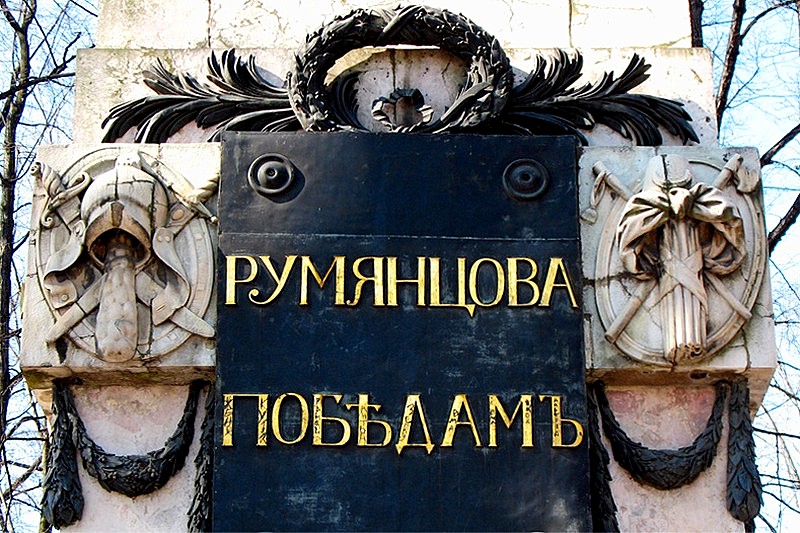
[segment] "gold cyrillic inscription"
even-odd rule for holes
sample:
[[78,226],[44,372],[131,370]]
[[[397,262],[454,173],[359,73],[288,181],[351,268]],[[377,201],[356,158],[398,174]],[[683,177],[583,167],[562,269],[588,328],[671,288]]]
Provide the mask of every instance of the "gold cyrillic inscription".
[[[393,439],[396,452],[400,455],[408,448],[423,448],[428,455],[436,448],[432,438],[431,426],[421,394],[406,394],[401,416],[395,423],[370,417],[370,411],[380,412],[383,406],[377,403],[370,403],[370,395],[365,393],[358,394],[356,403],[342,404],[343,393],[317,393],[311,395],[311,410],[308,399],[299,393],[289,392],[276,397],[270,408],[268,394],[224,394],[222,416],[222,446],[233,446],[235,400],[256,397],[258,414],[256,447],[268,446],[269,433],[279,442],[286,445],[296,445],[305,440],[311,424],[311,446],[339,447],[348,445],[355,430],[357,447],[387,447]],[[488,434],[488,448],[498,448],[498,419],[510,431],[517,422],[521,448],[534,448],[534,402],[537,396],[532,394],[520,394],[510,415],[506,407],[514,402],[508,399],[505,405],[497,394],[487,394],[481,409],[486,415],[486,425],[480,424],[475,416],[476,401],[465,394],[455,394],[446,415],[440,447],[453,448],[459,426],[469,427],[469,432],[462,431],[462,442],[468,439],[475,448],[483,447],[482,431]],[[583,443],[584,428],[579,421],[562,416],[563,399],[561,395],[543,394],[538,396],[538,401],[547,404],[551,425],[551,447],[556,448],[575,448]],[[572,442],[564,442],[564,427],[572,427]],[[346,412],[356,410],[355,420]],[[335,412],[338,406],[340,416],[333,416],[331,411]],[[370,428],[374,429],[370,441]],[[271,425],[271,433],[268,427],[268,419]]]
[[[309,420],[309,412],[308,405],[304,397],[296,393],[285,393],[277,397],[273,407],[271,421],[273,434],[278,441],[284,444],[296,444],[303,440],[307,432]],[[283,435],[281,423],[281,410],[283,403],[287,398],[292,398],[298,401],[300,412],[300,422],[298,434],[294,439],[288,439]]]
[[497,419],[498,415],[508,429],[510,429],[514,420],[521,411],[522,423],[522,443],[521,447],[533,447],[533,395],[529,394],[522,394],[510,418],[497,395],[488,395],[489,423],[489,447],[497,447]]
[[[557,395],[540,395],[538,400],[543,401],[549,398],[551,402],[552,447],[565,447],[570,448],[579,446],[583,439],[583,427],[578,421],[562,417],[561,405],[562,401],[561,396]],[[563,443],[563,424],[570,424],[574,429],[576,434],[573,442],[568,444]]]
[[230,255],[226,257],[225,305],[238,305],[241,301],[238,295],[239,287],[248,287],[247,299],[251,304],[260,306],[272,303],[290,287],[296,290],[297,285],[289,282],[299,270],[299,295],[287,295],[301,306],[310,306],[310,277],[321,292],[326,290],[334,279],[332,305],[354,307],[365,301],[376,307],[398,307],[403,291],[413,291],[413,301],[420,307],[465,309],[472,318],[477,308],[490,308],[500,306],[504,300],[510,308],[537,306],[549,308],[556,293],[563,293],[572,308],[578,307],[572,282],[563,258],[559,257],[548,258],[545,279],[541,289],[537,278],[539,271],[537,261],[527,257],[508,257],[503,261],[488,257],[479,258],[470,263],[465,256],[446,261],[439,257],[416,256],[415,265],[408,259],[406,270],[416,273],[408,278],[400,278],[401,258],[393,256],[365,256],[349,261],[346,256],[334,256],[323,276],[310,256],[285,255],[282,264],[273,256]]
[[[457,394],[453,400],[441,445],[443,447],[452,447],[453,440],[456,430],[459,425],[465,425],[471,428],[476,448],[481,446],[481,441],[466,394]],[[460,421],[462,409],[467,417],[465,421]]]
[[223,401],[222,446],[233,446],[234,408],[234,402],[236,398],[257,398],[258,404],[257,441],[257,446],[267,446],[267,436],[268,402],[269,394],[223,394]]
[[[338,404],[341,400],[342,394],[313,394],[313,405],[312,444],[322,446],[342,446],[350,440],[351,432],[351,428],[348,421],[337,417],[323,416],[323,409],[325,398],[332,398]],[[323,438],[323,425],[326,421],[342,428],[342,436],[337,442],[325,442]]]
[[[369,409],[374,409],[376,413],[380,411],[382,405],[376,404],[369,404],[369,394],[358,394],[358,404],[346,404],[346,408],[351,409],[358,408],[357,443],[358,446],[369,446],[380,447],[388,445],[392,437],[392,428],[387,422],[382,420],[370,419],[369,414]],[[383,428],[383,439],[381,443],[369,443],[369,425],[373,424]]]
[[[398,455],[402,454],[404,448],[409,447],[423,447],[429,455],[432,451],[434,446],[431,440],[430,433],[421,400],[419,394],[412,394],[407,396],[400,428],[396,445],[395,445]],[[419,413],[418,414],[425,439],[425,443],[410,443],[409,441],[413,422],[415,418],[415,413]]]

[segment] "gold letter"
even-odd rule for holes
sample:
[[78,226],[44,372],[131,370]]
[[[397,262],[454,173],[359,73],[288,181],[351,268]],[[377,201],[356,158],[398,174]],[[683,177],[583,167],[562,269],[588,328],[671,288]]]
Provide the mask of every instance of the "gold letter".
[[474,316],[475,304],[466,304],[466,258],[457,258],[458,278],[458,298],[457,303],[441,303],[440,298],[440,258],[436,257],[429,258],[431,283],[430,290],[430,307],[464,307],[472,318]]
[[[301,441],[306,435],[309,419],[309,412],[306,400],[300,395],[296,393],[286,393],[279,396],[276,400],[272,410],[272,427],[273,433],[277,440],[284,444],[295,444]],[[281,426],[281,421],[280,412],[283,400],[288,397],[292,397],[298,400],[301,412],[300,425],[300,430],[298,436],[293,440],[288,440],[282,435]]]
[[[457,394],[454,398],[451,406],[449,418],[446,427],[441,445],[443,447],[452,447],[454,435],[458,425],[466,425],[470,427],[475,441],[475,447],[481,447],[482,445],[468,400],[466,394]],[[467,421],[459,421],[461,411],[463,406],[467,417]]]
[[[362,287],[365,282],[370,281],[374,282],[374,307],[384,306],[383,263],[383,257],[378,257],[369,256],[367,257],[361,257],[355,260],[352,267],[354,276],[359,279],[356,285],[353,301],[347,301],[347,305],[352,306],[357,305],[360,299]],[[373,264],[373,277],[369,277],[365,276],[361,273],[359,268],[361,263],[366,260],[372,260]]]
[[[552,447],[565,447],[570,448],[579,446],[583,439],[583,430],[582,425],[578,421],[561,417],[561,396],[557,395],[539,395],[539,401],[543,401],[547,398],[551,399],[552,436]],[[563,435],[562,426],[565,422],[570,424],[575,428],[576,434],[575,440],[570,444],[563,444],[562,439]]]
[[387,257],[387,306],[398,306],[397,295],[397,284],[402,283],[409,283],[417,285],[417,306],[425,306],[425,257],[417,257],[418,267],[417,265],[418,273],[416,279],[397,279],[397,257]]
[[488,395],[489,407],[489,447],[497,447],[496,437],[497,427],[497,414],[509,430],[521,407],[522,411],[522,447],[533,447],[533,422],[532,395],[528,394],[522,394],[510,418],[497,395]]
[[[222,430],[222,446],[233,446],[234,401],[236,397],[242,398],[251,397],[256,397],[258,401],[257,442],[256,446],[267,446],[267,429],[268,407],[268,394],[223,394],[223,401]],[[213,390],[208,393],[213,395]]]
[[334,256],[333,262],[322,278],[312,262],[309,256],[302,256],[301,261],[301,279],[300,300],[299,305],[308,305],[308,273],[311,273],[319,287],[323,288],[331,272],[335,269],[335,305],[345,305],[344,288],[344,280],[345,256]]
[[[369,409],[375,409],[376,413],[380,410],[381,404],[369,404],[369,394],[358,394],[358,404],[346,404],[346,408],[350,409],[358,407],[358,431],[357,446],[371,446],[380,447],[385,446],[390,442],[392,435],[392,428],[388,423],[382,420],[375,420],[369,419]],[[372,444],[368,442],[369,438],[368,432],[369,430],[369,424],[378,424],[384,428],[384,438],[380,444]]]
[[260,292],[258,289],[253,289],[249,292],[248,297],[253,304],[260,305],[266,305],[275,299],[284,287],[288,279],[289,274],[297,257],[296,255],[286,256],[285,264],[280,277],[277,273],[272,263],[270,256],[258,256],[267,269],[270,275],[276,281],[276,287],[270,296],[265,301],[257,301],[256,299]]
[[[505,290],[505,274],[502,266],[497,260],[490,258],[480,258],[470,267],[469,283],[470,295],[473,302],[478,305],[484,307],[490,307],[498,304],[502,298]],[[491,302],[485,303],[480,300],[477,284],[477,277],[480,266],[483,262],[488,262],[495,266],[497,278],[497,285],[495,298]]]
[[[545,283],[543,290],[540,306],[549,306],[553,287],[563,287],[567,289],[571,301],[572,307],[577,308],[578,306],[575,299],[572,288],[569,281],[566,269],[563,263],[563,258],[557,258],[555,257],[550,259],[548,270]],[[556,277],[560,270],[564,279],[564,283],[555,283]]]
[[[429,455],[432,451],[434,446],[431,440],[423,408],[419,394],[412,394],[407,396],[396,448],[399,456],[405,447],[424,447]],[[413,423],[414,413],[418,408],[421,423],[425,438],[426,443],[409,443],[412,421]]]
[[[341,446],[345,444],[349,441],[351,434],[351,428],[349,424],[346,420],[340,418],[323,416],[323,406],[325,397],[333,398],[338,405],[343,395],[339,394],[313,394],[313,419],[312,444],[324,446]],[[327,443],[323,441],[323,425],[325,421],[339,423],[342,428],[343,434],[340,440],[334,443]]]
[[[511,257],[507,259],[508,277],[509,307],[521,306],[530,306],[535,305],[539,297],[539,289],[537,285],[533,280],[537,274],[537,265],[533,259],[522,257]],[[520,283],[524,283],[530,286],[532,293],[530,301],[525,303],[519,303],[518,287]],[[528,277],[519,279],[518,275],[518,261],[527,261],[531,268],[531,272]]]
[[[250,256],[234,256],[226,256],[226,296],[225,305],[236,305],[236,291],[235,287],[237,283],[248,283],[254,280],[257,274],[257,264],[254,258]],[[236,279],[236,261],[239,259],[245,259],[250,265],[250,273],[243,279]]]

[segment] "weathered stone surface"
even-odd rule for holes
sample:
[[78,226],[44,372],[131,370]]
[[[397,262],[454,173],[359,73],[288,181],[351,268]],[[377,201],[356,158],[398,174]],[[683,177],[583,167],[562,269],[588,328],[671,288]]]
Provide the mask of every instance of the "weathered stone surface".
[[691,47],[689,11],[685,2],[674,2],[659,0],[572,0],[570,4],[571,12],[570,38],[572,47],[619,47],[640,46]]
[[97,46],[109,48],[194,48],[208,45],[209,1],[179,2],[166,2],[159,0],[101,0],[97,32],[95,37]]
[[[692,483],[676,490],[662,491],[638,483],[612,459],[609,467],[612,478],[611,485],[618,511],[617,516],[621,531],[742,531],[742,524],[726,511],[726,483],[727,417],[723,417],[725,426],[713,464]],[[663,385],[659,387],[637,387],[611,388],[607,390],[608,399],[617,419],[629,437],[651,448],[674,449],[689,445],[703,429],[711,411],[715,395],[712,387],[667,386]]]
[[[356,8],[395,8],[398,2],[390,0],[362,0],[350,1],[345,4],[328,0],[315,0],[297,5],[287,4],[278,5],[262,0],[211,0],[210,45],[215,48],[232,47],[263,48],[282,47],[295,48],[302,44],[306,34],[312,32],[335,17]],[[490,0],[478,3],[466,3],[455,0],[433,0],[422,4],[432,7],[444,9],[463,14],[487,31],[497,36],[503,46],[535,47],[550,46],[569,46],[570,10],[569,2],[549,0],[534,2],[506,2],[499,0]]]
[[[355,8],[396,7],[396,2],[389,0],[356,0],[345,3],[329,0],[309,0],[299,4],[286,3],[278,5],[262,0],[214,0],[168,3],[159,1],[103,0],[97,34],[97,46],[105,48],[191,48],[209,46],[216,48],[297,48],[303,41],[305,36],[336,16]],[[689,46],[690,33],[688,11],[684,3],[658,0],[578,0],[562,1],[550,0],[509,2],[501,0],[488,0],[478,3],[465,3],[454,0],[431,0],[424,4],[463,14],[488,31],[496,35],[505,47],[544,47]]]

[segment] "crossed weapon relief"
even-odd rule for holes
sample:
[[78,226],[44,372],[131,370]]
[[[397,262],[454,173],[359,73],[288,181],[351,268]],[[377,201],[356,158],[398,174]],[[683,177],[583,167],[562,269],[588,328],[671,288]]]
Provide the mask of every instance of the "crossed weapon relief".
[[[40,281],[57,321],[44,336],[47,344],[53,344],[94,313],[94,335],[77,335],[86,348],[88,338],[94,337],[93,354],[105,361],[119,363],[159,355],[151,353],[152,328],[169,322],[190,333],[211,339],[215,333],[214,327],[202,318],[202,310],[188,308],[193,287],[176,247],[176,238],[198,215],[214,222],[216,217],[202,204],[216,191],[216,182],[210,182],[196,189],[183,177],[175,173],[157,172],[145,161],[139,152],[116,152],[112,168],[93,177],[86,169],[65,182],[57,172],[43,163],[37,163],[33,172],[45,189],[46,201],[40,219],[38,246],[50,248],[37,253]],[[111,157],[106,154],[94,158],[109,164]],[[84,321],[91,334],[92,320]],[[178,201],[170,203],[169,190]]]
[[648,165],[642,190],[635,194],[599,161],[592,169],[596,177],[589,207],[582,215],[587,222],[594,223],[597,217],[597,207],[608,192],[625,202],[616,230],[614,240],[624,272],[641,282],[611,320],[604,320],[606,340],[635,358],[639,356],[618,341],[653,291],[660,309],[663,356],[670,364],[686,364],[703,360],[721,346],[710,347],[708,341],[708,299],[706,281],[729,306],[740,325],[751,319],[751,312],[720,278],[730,275],[741,268],[747,254],[743,221],[738,208],[722,191],[733,184],[739,193],[752,193],[757,187],[759,175],[740,170],[743,159],[738,153],[725,164],[712,184],[694,183],[689,161],[679,155],[661,155],[652,158]]

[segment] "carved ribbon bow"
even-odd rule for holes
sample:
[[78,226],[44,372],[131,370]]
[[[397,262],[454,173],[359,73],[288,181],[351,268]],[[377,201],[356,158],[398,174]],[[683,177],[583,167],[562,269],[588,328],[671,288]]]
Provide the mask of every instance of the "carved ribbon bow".
[[631,197],[626,204],[617,234],[621,258],[624,268],[642,280],[658,278],[664,273],[665,258],[660,255],[660,239],[658,229],[673,220],[697,225],[702,257],[702,267],[707,274],[724,275],[732,273],[741,266],[746,253],[742,221],[737,208],[727,200],[719,189],[699,182],[690,188],[680,187],[649,189]]

